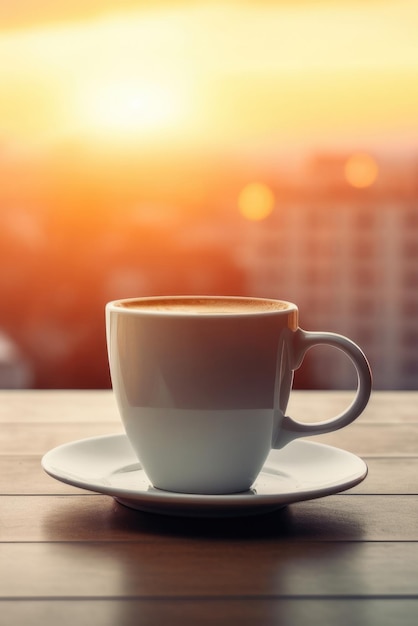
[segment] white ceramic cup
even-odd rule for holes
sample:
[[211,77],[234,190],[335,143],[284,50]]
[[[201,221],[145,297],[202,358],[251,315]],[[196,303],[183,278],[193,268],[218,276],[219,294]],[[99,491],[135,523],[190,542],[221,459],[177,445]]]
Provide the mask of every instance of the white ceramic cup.
[[[305,331],[298,327],[298,308],[294,303],[259,298],[196,296],[130,298],[106,304],[106,326],[109,361],[113,388],[125,430],[140,463],[154,487],[175,492],[210,494],[232,493],[248,490],[255,480],[272,448],[280,448],[296,438],[330,432],[346,426],[359,416],[367,404],[371,391],[371,371],[361,348],[345,337],[334,333]],[[334,418],[313,424],[300,423],[285,415],[295,369],[299,367],[307,350],[317,344],[326,344],[340,349],[351,359],[357,371],[358,387],[352,404]]]

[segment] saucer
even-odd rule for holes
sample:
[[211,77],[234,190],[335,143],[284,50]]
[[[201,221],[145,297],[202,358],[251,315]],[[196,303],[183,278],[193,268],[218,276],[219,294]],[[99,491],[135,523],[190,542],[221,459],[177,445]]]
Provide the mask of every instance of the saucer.
[[262,470],[251,489],[245,492],[227,495],[206,495],[177,493],[160,490],[152,486],[137,459],[126,436],[119,434],[90,438],[62,445],[48,452],[42,459],[43,469],[51,476],[67,484],[111,496],[121,504],[137,510],[168,515],[198,517],[227,517],[265,513],[296,502],[330,495],[352,487],[361,482],[367,475],[367,466],[363,460],[351,453],[331,446],[304,440],[295,440],[280,450],[272,450]]

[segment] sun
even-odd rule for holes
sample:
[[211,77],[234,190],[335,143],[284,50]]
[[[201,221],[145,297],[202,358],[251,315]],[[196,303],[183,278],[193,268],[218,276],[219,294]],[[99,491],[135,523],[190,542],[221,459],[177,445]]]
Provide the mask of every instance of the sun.
[[116,80],[93,85],[84,90],[79,105],[79,111],[78,115],[85,130],[95,131],[104,134],[154,134],[159,131],[173,130],[186,119],[186,105],[185,100],[179,89],[175,86],[148,80],[134,80],[120,81]]

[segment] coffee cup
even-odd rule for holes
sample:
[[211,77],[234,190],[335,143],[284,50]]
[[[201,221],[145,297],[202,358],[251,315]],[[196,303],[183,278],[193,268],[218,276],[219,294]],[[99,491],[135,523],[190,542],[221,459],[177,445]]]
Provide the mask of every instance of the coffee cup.
[[[112,385],[125,431],[143,469],[155,488],[182,493],[223,494],[247,491],[254,482],[272,448],[281,448],[297,438],[328,433],[346,426],[355,420],[367,405],[371,391],[371,373],[366,357],[356,344],[344,336],[329,332],[310,332],[299,328],[297,306],[290,302],[271,299],[224,296],[133,297],[106,304],[106,326],[108,353]],[[300,366],[308,349],[321,343],[340,349],[350,358],[357,372],[357,388],[352,402],[340,415],[318,423],[304,423],[285,416],[295,371]]]

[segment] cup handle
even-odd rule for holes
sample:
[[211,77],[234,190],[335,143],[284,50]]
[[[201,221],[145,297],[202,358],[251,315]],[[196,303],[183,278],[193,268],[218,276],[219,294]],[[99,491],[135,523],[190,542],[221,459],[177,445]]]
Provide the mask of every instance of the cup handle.
[[323,434],[343,428],[355,420],[363,411],[369,400],[372,387],[372,377],[370,367],[366,357],[361,349],[352,341],[344,336],[329,332],[309,332],[298,328],[293,343],[293,357],[292,370],[299,368],[307,351],[307,350],[317,345],[327,345],[335,347],[345,353],[353,363],[356,369],[358,382],[355,396],[351,404],[342,413],[331,419],[314,423],[301,423],[288,416],[284,416],[279,430],[278,439],[275,443],[274,448],[280,448],[292,440],[301,437]]

